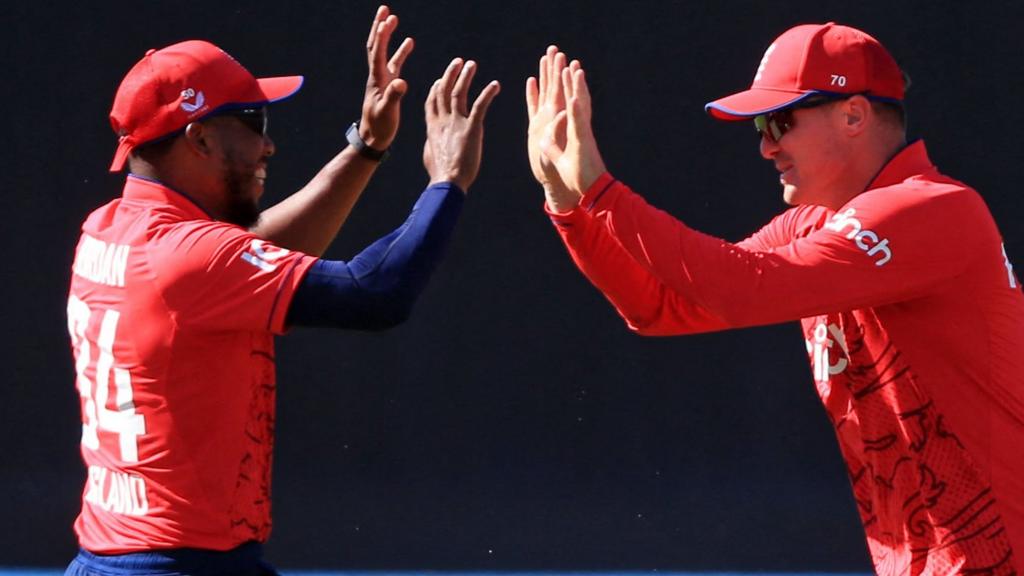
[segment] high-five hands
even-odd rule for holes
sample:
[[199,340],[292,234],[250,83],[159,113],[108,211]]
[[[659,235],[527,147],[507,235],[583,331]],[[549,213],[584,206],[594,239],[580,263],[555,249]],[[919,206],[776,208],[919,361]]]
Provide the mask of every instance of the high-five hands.
[[476,71],[476,63],[472,60],[464,62],[461,58],[454,58],[440,79],[434,81],[425,103],[427,134],[423,155],[424,165],[430,176],[430,183],[452,181],[464,191],[468,190],[478,174],[482,152],[483,122],[489,106],[500,90],[498,81],[492,81],[483,89],[474,102],[471,109],[467,108],[469,88]]
[[360,136],[367,145],[376,150],[386,150],[393,140],[398,129],[400,117],[400,101],[408,89],[408,84],[400,75],[402,66],[413,49],[414,44],[412,38],[405,38],[389,61],[387,55],[390,39],[398,24],[398,17],[392,14],[387,6],[382,5],[378,9],[369,33],[366,46],[369,71],[362,109],[360,125]]
[[548,205],[554,212],[566,212],[578,205],[580,197],[606,170],[593,134],[591,124],[591,99],[581,64],[575,60],[566,66],[567,57],[552,45],[541,59],[539,69],[540,81],[532,77],[527,80],[526,93],[527,108],[530,119],[528,134],[528,152],[534,176],[544,187]]
[[546,52],[540,59],[538,76],[528,78],[526,85],[526,99],[529,122],[527,143],[529,160],[534,177],[544,188],[548,205],[556,212],[564,212],[572,209],[579,202],[579,195],[568,189],[552,163],[541,150],[541,142],[548,128],[553,122],[558,113],[564,110],[565,106],[564,94],[561,88],[561,71],[566,68],[566,56],[554,46],[549,46]]

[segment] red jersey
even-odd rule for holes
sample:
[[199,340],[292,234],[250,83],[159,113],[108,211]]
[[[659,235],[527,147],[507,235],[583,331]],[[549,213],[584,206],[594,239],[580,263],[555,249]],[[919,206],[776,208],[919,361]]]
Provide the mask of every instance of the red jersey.
[[834,426],[847,467],[877,574],[946,574],[975,571],[1004,575],[1023,569],[1024,529],[1024,298],[988,209],[976,191],[939,173],[929,160],[923,142],[913,143],[898,154],[863,192],[837,211],[807,205],[785,211],[747,240],[734,244],[702,234],[651,206],[607,174],[598,179],[572,213],[550,214],[577,265],[614,305],[632,330],[649,335],[683,334],[801,319],[816,388]]
[[82,454],[87,470],[82,509],[74,526],[83,549],[107,554],[180,547],[226,550],[248,541],[265,541],[270,531],[270,480],[275,384],[273,334],[283,332],[288,306],[302,276],[317,258],[275,247],[238,226],[213,220],[185,196],[154,182],[129,175],[122,197],[94,211],[84,222],[74,261],[67,312],[82,408]]

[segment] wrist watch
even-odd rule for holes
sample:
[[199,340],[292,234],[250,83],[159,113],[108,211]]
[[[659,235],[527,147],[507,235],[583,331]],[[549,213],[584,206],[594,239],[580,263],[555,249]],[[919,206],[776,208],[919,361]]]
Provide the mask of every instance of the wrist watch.
[[346,132],[347,142],[355,148],[358,154],[368,159],[379,162],[383,162],[389,155],[389,149],[377,150],[367,145],[360,136],[358,126],[358,122],[353,122]]

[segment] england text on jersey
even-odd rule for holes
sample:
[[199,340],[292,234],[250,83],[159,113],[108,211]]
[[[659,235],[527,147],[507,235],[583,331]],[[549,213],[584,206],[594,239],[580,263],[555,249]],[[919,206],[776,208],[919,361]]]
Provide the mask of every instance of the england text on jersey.
[[108,512],[138,516],[145,515],[149,509],[145,479],[137,475],[132,475],[91,464],[88,469],[88,480],[84,500],[88,505],[98,506]]

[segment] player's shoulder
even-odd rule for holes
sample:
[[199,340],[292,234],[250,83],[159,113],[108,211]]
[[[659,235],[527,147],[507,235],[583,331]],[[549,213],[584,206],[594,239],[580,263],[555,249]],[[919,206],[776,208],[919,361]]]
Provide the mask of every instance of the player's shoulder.
[[204,269],[217,262],[243,251],[259,238],[249,230],[233,224],[214,220],[180,220],[155,216],[148,224],[145,231],[145,247],[152,260],[166,268],[179,267]]
[[[927,252],[941,252],[944,259],[967,261],[999,242],[999,232],[990,211],[978,192],[969,186],[932,170],[884,187],[874,188],[859,195],[838,210],[825,227],[845,235],[868,236],[887,240],[894,250],[901,249],[903,254],[912,254],[919,249],[922,259]],[[950,241],[951,235],[955,236],[955,241]]]
[[991,218],[985,202],[975,189],[957,180],[933,171],[925,174],[916,175],[894,184],[869,190],[852,199],[845,207],[838,210],[840,214],[853,210],[864,218],[881,221],[911,219],[928,222],[932,226],[969,226]]

